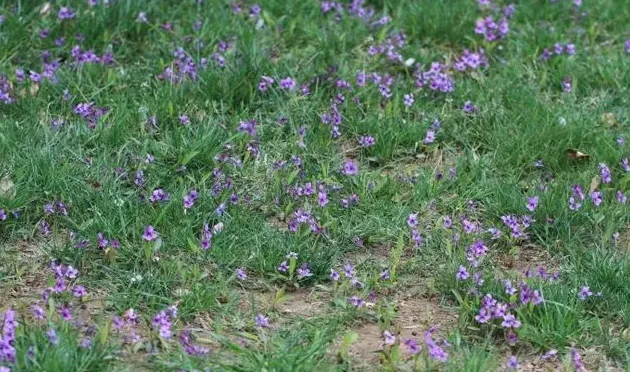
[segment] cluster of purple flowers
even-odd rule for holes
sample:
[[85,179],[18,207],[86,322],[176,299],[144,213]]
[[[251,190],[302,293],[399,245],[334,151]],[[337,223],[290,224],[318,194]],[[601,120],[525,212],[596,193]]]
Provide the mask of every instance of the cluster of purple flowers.
[[50,202],[45,204],[43,208],[46,215],[49,216],[57,213],[58,214],[62,216],[68,216],[68,212],[67,207],[63,201],[59,200],[55,200],[57,201]]
[[170,200],[170,193],[165,192],[163,189],[159,188],[154,190],[151,194],[149,198],[149,201],[154,204],[160,202],[164,203]]
[[482,240],[478,240],[469,245],[466,251],[466,258],[469,263],[474,267],[478,267],[480,265],[481,261],[486,255],[489,249]]
[[0,361],[7,363],[14,363],[16,360],[16,350],[14,346],[16,329],[18,325],[16,314],[16,312],[9,307],[4,313],[2,333],[0,337]]
[[202,228],[200,245],[203,250],[209,250],[212,246],[212,244],[213,232],[208,223],[205,223]]
[[106,107],[98,107],[92,102],[88,102],[86,103],[81,103],[77,104],[74,108],[74,113],[80,116],[83,120],[87,122],[89,128],[94,129],[99,118],[106,114],[110,109]]
[[421,88],[428,87],[430,90],[444,93],[448,93],[453,91],[455,87],[455,82],[447,65],[439,62],[433,62],[428,70],[425,71],[419,70],[415,73],[416,81],[416,87]]
[[442,362],[447,362],[449,355],[447,351],[443,348],[450,345],[446,340],[438,341],[433,340],[433,335],[437,329],[433,327],[426,331],[424,339],[428,354],[432,359]]
[[363,136],[359,137],[359,145],[362,147],[366,148],[371,147],[375,145],[375,141],[374,137],[367,135],[365,136]]
[[[347,12],[350,16],[358,18],[367,23],[371,23],[372,26],[385,25],[392,19],[390,17],[384,16],[377,20],[372,22],[374,18],[375,12],[374,8],[364,6],[366,0],[352,0],[347,6]],[[323,14],[326,14],[333,11],[335,12],[335,20],[340,21],[344,13],[344,7],[341,3],[334,1],[321,1],[321,10]]]
[[106,239],[101,231],[97,235],[97,246],[102,249],[106,249],[109,247],[116,249],[120,248],[120,242],[116,239],[111,240],[111,242],[107,239]]
[[515,329],[520,327],[521,323],[513,314],[509,312],[508,304],[500,302],[493,298],[491,294],[486,294],[481,301],[481,306],[478,313],[475,317],[476,321],[481,324],[486,324],[495,319],[501,320],[501,326],[507,329]]
[[184,196],[183,201],[183,205],[185,210],[192,208],[197,200],[199,195],[197,190],[196,189],[192,189]]
[[195,345],[192,341],[191,335],[189,331],[182,331],[179,335],[179,341],[181,345],[184,349],[187,354],[194,356],[203,356],[209,353],[209,348],[199,345]]
[[560,56],[565,54],[571,56],[576,54],[576,48],[575,44],[569,43],[565,44],[555,43],[553,48],[545,48],[541,54],[540,58],[544,61],[548,61],[555,56]]
[[418,217],[418,213],[413,213],[408,216],[407,220],[407,224],[408,226],[411,230],[411,238],[414,243],[415,248],[420,248],[423,244],[423,238],[419,231],[418,227],[419,223]]
[[181,47],[180,47],[175,50],[173,54],[175,58],[172,63],[172,64],[166,67],[163,72],[157,75],[158,80],[164,81],[165,80],[174,84],[188,80],[197,81],[198,74],[197,67],[194,59],[187,54]]
[[[346,279],[350,282],[351,286],[355,288],[360,289],[364,287],[364,283],[360,281],[355,270],[355,266],[347,262],[342,268],[343,276]],[[330,279],[334,281],[337,282],[342,278],[338,271],[331,267],[330,272]]]
[[113,65],[114,63],[113,55],[111,51],[106,51],[100,58],[94,51],[90,50],[82,51],[80,45],[75,45],[71,51],[71,55],[76,64],[76,65],[91,64],[101,64],[107,66]]
[[515,239],[526,239],[528,235],[524,232],[534,221],[532,217],[528,215],[524,215],[519,217],[511,215],[506,215],[501,217],[502,222],[506,227],[510,229],[511,237]]
[[577,184],[572,186],[572,195],[569,199],[569,209],[576,211],[582,206],[582,203],[585,199],[585,195],[581,186],[581,185]]
[[466,48],[461,56],[456,57],[456,58],[452,65],[454,69],[458,71],[463,72],[471,70],[479,70],[477,69],[488,67],[488,59],[483,49],[476,52],[472,52]]
[[6,104],[10,104],[15,102],[15,98],[13,96],[13,90],[11,84],[10,84],[6,74],[2,73],[1,75],[0,73],[0,102],[2,102]]
[[552,273],[548,272],[546,268],[541,266],[538,266],[534,268],[528,268],[525,274],[525,278],[537,278],[548,281],[552,282],[558,280],[560,273],[556,271]]
[[138,343],[141,339],[141,338],[137,331],[140,321],[138,314],[133,309],[129,309],[125,311],[122,317],[116,316],[112,317],[112,326],[114,330],[118,333],[122,334],[123,337],[122,342],[131,345]]
[[489,15],[484,18],[478,18],[474,30],[476,34],[483,36],[486,41],[491,42],[503,39],[509,32],[509,24],[508,17],[504,16],[496,22],[493,16]]
[[172,336],[172,331],[171,329],[172,325],[172,321],[177,318],[177,308],[174,306],[169,306],[166,310],[162,310],[153,317],[152,324],[154,330],[158,331],[160,337],[164,339],[170,339]]
[[59,9],[58,16],[59,19],[62,20],[74,19],[76,17],[76,13],[74,9],[67,7],[64,6]]
[[367,50],[368,55],[372,56],[381,55],[385,55],[389,61],[403,63],[403,57],[401,53],[400,54],[400,49],[405,46],[406,38],[405,34],[403,32],[399,32],[392,36],[393,37],[388,37],[383,43],[369,46]]

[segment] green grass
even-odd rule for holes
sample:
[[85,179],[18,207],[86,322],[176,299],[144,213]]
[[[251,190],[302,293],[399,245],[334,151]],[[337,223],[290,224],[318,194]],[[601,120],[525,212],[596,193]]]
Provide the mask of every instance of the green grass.
[[[624,49],[630,10],[622,0],[586,1],[578,11],[571,1],[526,0],[518,3],[506,37],[493,43],[474,33],[476,19],[491,14],[500,19],[500,10],[480,10],[475,1],[365,1],[376,13],[368,23],[347,11],[337,20],[333,11],[323,14],[319,1],[260,0],[261,15],[249,17],[249,3],[236,15],[226,0],[150,1],[113,0],[91,7],[85,0],[64,2],[78,13],[76,19],[58,20],[59,3],[45,13],[41,2],[0,3],[0,69],[14,103],[0,103],[0,208],[8,217],[0,222],[0,310],[18,310],[17,360],[0,363],[18,371],[175,370],[277,371],[408,370],[501,370],[510,354],[526,364],[551,349],[558,349],[558,364],[573,369],[569,348],[580,350],[589,367],[626,367],[630,362],[630,271],[627,206],[616,201],[616,190],[628,191],[630,176],[619,164],[630,150],[617,139],[628,136],[630,56]],[[396,49],[405,61],[412,57],[423,72],[434,62],[452,64],[465,49],[485,51],[489,66],[465,72],[451,71],[456,89],[447,94],[416,86],[415,68],[369,54],[368,49],[403,31],[406,45]],[[366,351],[359,346],[378,336],[361,334],[361,325],[376,324],[381,332],[406,324],[398,305],[409,298],[423,298],[438,315],[413,320],[423,352],[412,358],[403,345]],[[514,305],[520,342],[510,347],[498,318],[485,325],[475,320],[484,294]],[[78,282],[90,293],[83,301],[66,294],[53,294],[54,302],[39,300],[42,291],[56,281],[47,267],[52,260],[79,269]],[[546,299],[541,305],[522,305],[505,293],[502,279],[511,278],[516,287],[528,266],[560,272],[557,280],[526,279]],[[168,67],[176,69],[174,51],[180,47],[196,63],[196,78],[174,83],[156,78]],[[111,318],[133,308],[139,315],[136,327],[142,341],[130,346],[112,329]],[[434,323],[448,343],[449,360],[443,364],[428,356],[423,334]],[[313,307],[317,315],[285,312],[278,305],[316,290],[326,295]],[[169,341],[152,327],[152,317],[174,304],[178,309]],[[71,52],[75,44],[100,56],[111,50],[113,64],[75,64]],[[109,109],[91,130],[73,109],[86,101]],[[59,329],[60,345],[52,346],[44,334],[51,326],[32,319],[29,309],[35,301],[49,310],[46,321]],[[383,98],[376,84],[357,85],[358,72],[392,76],[391,98]],[[30,82],[29,71],[43,72],[42,51],[61,62],[53,81]],[[526,239],[513,239],[501,217],[532,215]],[[176,339],[182,330],[191,330],[195,342],[210,348],[208,356],[190,356]],[[475,269],[466,260],[467,247],[481,239],[490,251]],[[578,52],[542,61],[540,54],[555,43],[574,43]],[[321,119],[339,94],[340,138]],[[572,185],[581,184],[586,197],[578,211],[568,209]],[[406,218],[417,212],[422,246],[415,247]],[[460,265],[484,277],[483,285],[454,277]],[[200,247],[203,225],[224,227],[213,234],[211,250]],[[69,213],[45,214],[45,204],[62,200]],[[291,220],[302,211],[310,212],[310,220],[291,232]],[[72,307],[76,322],[62,321],[57,311],[62,304]],[[348,176],[340,171],[348,158],[357,162],[359,174]],[[277,270],[290,251],[299,255],[287,273]],[[148,199],[156,188],[171,194],[167,201],[151,203]],[[145,243],[142,235],[148,224],[155,227],[160,239]],[[192,208],[184,210],[183,199],[194,188],[199,195]],[[254,137],[238,130],[241,122],[256,120]],[[436,119],[441,123],[432,144],[422,142]],[[343,265],[355,264],[357,284],[344,277]],[[293,92],[280,88],[279,81],[290,76],[298,82]],[[599,166],[602,162],[611,169],[612,183],[602,182]],[[274,86],[263,92],[258,87],[263,75],[275,78]],[[345,354],[342,338],[355,330],[358,336]],[[594,206],[589,195],[595,189],[604,193],[603,204]],[[121,247],[98,248],[98,233]],[[540,203],[532,213],[525,208],[528,197],[537,195]],[[258,313],[270,317],[270,328],[255,326]],[[297,196],[296,187],[311,183],[314,194]],[[359,147],[359,136],[374,136],[375,146]],[[369,304],[355,310],[348,299],[357,295]],[[462,229],[463,217],[480,227],[470,234]],[[451,322],[442,317],[445,308],[456,309],[458,318]],[[590,156],[575,161],[566,155],[571,148]],[[586,285],[595,295],[581,301],[579,291]],[[318,205],[318,191],[326,189],[328,205]],[[469,115],[461,109],[470,100],[479,110]],[[92,348],[79,348],[80,338],[92,337]],[[571,77],[572,92],[562,92],[563,78]],[[226,64],[219,68],[211,56],[218,51]],[[337,88],[337,79],[351,83],[352,90]],[[386,26],[373,23],[386,14],[392,18]],[[359,201],[346,208],[341,204],[354,194]],[[298,276],[301,264],[308,264],[310,276]],[[339,284],[330,280],[331,268],[342,276]],[[489,228],[502,230],[501,238],[492,240]],[[26,81],[16,78],[15,68],[25,69]],[[409,92],[416,102],[408,108],[403,102]],[[143,172],[144,184],[133,184],[138,171]],[[230,41],[228,51],[219,51],[219,41]],[[190,125],[180,125],[180,114],[189,115]],[[137,21],[139,12],[147,13],[148,24]],[[99,330],[96,335],[85,335],[89,324]],[[237,268],[248,273],[245,281],[236,277]],[[262,292],[276,300],[255,301]],[[309,85],[310,95],[301,95],[301,84]],[[49,225],[50,234],[41,234],[42,221]],[[443,226],[447,216],[453,219],[453,228]],[[391,279],[379,278],[386,268]],[[157,127],[147,124],[154,115]],[[88,246],[75,247],[84,238]]]

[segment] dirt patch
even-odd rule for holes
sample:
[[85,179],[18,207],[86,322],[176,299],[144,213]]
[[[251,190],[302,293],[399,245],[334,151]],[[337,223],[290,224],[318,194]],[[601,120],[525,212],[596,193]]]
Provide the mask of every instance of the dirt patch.
[[346,254],[345,255],[344,261],[351,263],[354,265],[359,266],[366,263],[375,261],[380,264],[384,263],[388,261],[391,250],[393,249],[391,245],[386,243],[372,244],[360,247]]
[[501,269],[519,274],[524,276],[528,270],[534,271],[538,268],[544,268],[548,274],[557,271],[559,264],[551,255],[549,252],[542,247],[532,244],[528,244],[520,247],[518,252],[514,253],[502,253],[496,256],[495,260]]
[[330,301],[330,297],[327,293],[316,291],[309,291],[305,289],[299,291],[286,294],[275,307],[275,309],[285,314],[298,316],[308,318],[319,315],[325,312],[328,307],[328,302]]
[[[397,312],[391,328],[387,330],[396,335],[398,343],[408,339],[416,339],[420,345],[425,332],[432,327],[437,327],[436,338],[446,337],[446,332],[457,323],[457,313],[444,308],[434,301],[418,297],[398,299],[395,305]],[[358,370],[367,371],[375,371],[381,369],[379,365],[380,357],[380,351],[383,347],[383,332],[376,323],[362,324],[354,330],[358,335],[357,341],[350,348],[350,356],[352,363]]]
[[39,299],[43,290],[47,288],[49,258],[46,252],[46,243],[27,241],[19,241],[14,243],[3,246],[0,250],[0,271],[5,275],[0,283],[0,296],[5,299],[9,299],[9,304],[12,302],[20,302],[23,300],[35,300]]
[[441,173],[443,177],[448,177],[449,169],[456,167],[457,158],[464,156],[461,152],[456,151],[452,149],[438,149],[425,153],[419,153],[412,156],[408,156],[398,159],[383,166],[380,170],[381,174],[385,175],[394,180],[404,182],[415,182],[416,178],[420,173],[422,169],[429,169],[436,173]]
[[[560,350],[554,357],[545,358],[541,355],[531,355],[523,357],[519,357],[519,366],[518,371],[537,372],[542,372],[561,371],[565,370],[566,361],[570,359],[570,351],[568,350]],[[587,371],[601,371],[620,372],[624,369],[615,366],[603,357],[603,353],[595,349],[589,349],[587,350],[578,350],[586,367]],[[503,366],[507,361],[510,356],[505,356]]]
[[257,311],[259,307],[269,310],[274,310],[283,314],[309,318],[323,314],[328,308],[328,304],[330,301],[330,294],[324,291],[311,288],[305,288],[292,292],[285,292],[281,295],[276,291],[261,292],[249,291],[245,291],[241,292],[241,300],[238,306],[243,313]]

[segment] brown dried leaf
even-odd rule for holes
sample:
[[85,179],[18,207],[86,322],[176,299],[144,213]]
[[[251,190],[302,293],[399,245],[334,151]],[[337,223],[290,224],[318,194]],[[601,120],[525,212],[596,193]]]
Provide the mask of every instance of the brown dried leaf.
[[599,187],[601,179],[599,176],[594,176],[590,184],[589,190],[589,194],[593,193]]
[[29,89],[30,94],[32,95],[36,95],[39,90],[39,84],[32,84]]
[[2,197],[10,199],[15,195],[15,186],[13,182],[10,178],[2,178],[4,179],[0,179],[0,197]]
[[572,149],[568,149],[567,152],[567,156],[572,160],[581,160],[590,158],[590,155],[589,155],[578,150]]
[[43,6],[41,10],[40,11],[40,15],[45,16],[49,13],[51,9],[51,5],[50,2],[46,2]]

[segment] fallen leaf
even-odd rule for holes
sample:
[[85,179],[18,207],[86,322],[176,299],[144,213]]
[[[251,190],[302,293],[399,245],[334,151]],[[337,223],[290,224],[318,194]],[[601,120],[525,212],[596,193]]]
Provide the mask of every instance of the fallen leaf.
[[589,194],[593,193],[599,187],[601,179],[599,176],[594,176],[590,184],[589,190]]
[[2,178],[4,179],[0,179],[0,197],[3,197],[9,199],[13,198],[13,197],[15,193],[15,186],[13,182],[10,178]]
[[90,179],[86,181],[92,188],[97,190],[101,188],[102,186],[99,182],[95,180]]
[[36,95],[39,90],[39,84],[32,84],[29,89],[29,91],[31,95]]
[[567,152],[567,156],[572,160],[579,160],[591,158],[589,157],[591,156],[578,150],[572,149],[568,149]]
[[43,6],[41,10],[40,11],[40,15],[44,16],[48,14],[49,13],[51,9],[51,5],[50,2],[46,2]]

